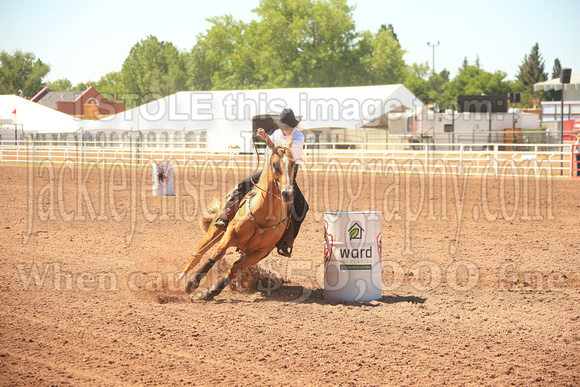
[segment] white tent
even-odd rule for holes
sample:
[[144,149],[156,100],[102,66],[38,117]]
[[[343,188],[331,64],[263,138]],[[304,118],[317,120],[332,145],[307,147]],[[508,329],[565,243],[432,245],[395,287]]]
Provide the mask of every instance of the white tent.
[[15,124],[22,125],[25,132],[49,133],[67,133],[74,132],[85,123],[88,121],[78,119],[69,115],[17,96],[13,95],[0,95],[0,119],[8,121],[10,120]]
[[297,116],[302,116],[302,125],[307,129],[324,128],[340,128],[359,129],[366,126],[373,127],[381,124],[389,113],[423,109],[424,105],[403,85],[382,85],[378,86],[326,88],[307,88],[194,92],[180,92],[106,118],[96,121],[81,120],[14,96],[1,96],[11,100],[5,103],[0,98],[0,115],[9,114],[17,106],[19,123],[24,124],[24,131],[49,132],[74,132],[79,130],[93,132],[113,130],[118,131],[152,131],[206,133],[209,148],[226,149],[233,146],[246,150],[251,150],[250,132],[254,116],[268,114],[277,115],[285,107],[291,107]]
[[538,91],[543,90],[543,91],[554,90],[562,90],[563,85],[566,93],[564,98],[567,100],[580,101],[580,73],[571,75],[570,83],[568,84],[562,85],[559,78],[555,78],[547,81],[534,84],[534,91]]

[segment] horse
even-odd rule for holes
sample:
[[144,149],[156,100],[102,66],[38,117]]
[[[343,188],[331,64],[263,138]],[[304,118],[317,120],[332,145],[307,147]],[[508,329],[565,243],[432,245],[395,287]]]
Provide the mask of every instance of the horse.
[[218,260],[223,258],[228,248],[236,246],[241,253],[240,258],[234,262],[226,275],[208,289],[195,295],[195,299],[210,300],[219,294],[227,285],[238,277],[243,270],[256,264],[268,255],[283,235],[290,219],[293,196],[293,182],[295,163],[291,149],[293,139],[289,138],[286,144],[275,144],[269,143],[270,149],[259,180],[248,194],[242,200],[238,211],[230,221],[225,231],[219,229],[214,224],[226,203],[227,198],[219,206],[210,204],[206,209],[206,213],[201,216],[200,225],[206,233],[198,245],[196,252],[192,254],[179,278],[182,278],[199,263],[204,254],[219,241],[219,245],[213,254],[194,274],[186,283],[185,291],[191,294],[197,289],[201,281]]

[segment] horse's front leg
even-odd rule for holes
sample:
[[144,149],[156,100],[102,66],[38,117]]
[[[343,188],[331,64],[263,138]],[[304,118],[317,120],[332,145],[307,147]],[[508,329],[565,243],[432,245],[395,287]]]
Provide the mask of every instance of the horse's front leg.
[[205,253],[212,247],[216,244],[223,232],[212,225],[208,230],[201,241],[198,245],[195,253],[191,253],[190,258],[181,274],[179,275],[178,280],[182,278],[193,268],[197,265]]
[[226,275],[215,284],[208,289],[196,295],[195,298],[201,300],[209,300],[220,294],[223,289],[240,275],[242,271],[256,264],[269,254],[269,250],[259,249],[261,250],[254,251],[244,255],[234,263]]
[[206,261],[194,274],[191,278],[187,281],[185,289],[187,293],[191,293],[197,289],[199,285],[202,280],[213,266],[214,266],[216,262],[223,258],[228,248],[235,243],[231,232],[227,232],[225,236],[222,239],[216,251],[213,256]]

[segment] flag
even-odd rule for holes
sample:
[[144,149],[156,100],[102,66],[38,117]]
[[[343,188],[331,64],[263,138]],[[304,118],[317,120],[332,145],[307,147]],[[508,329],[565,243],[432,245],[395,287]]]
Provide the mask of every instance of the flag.
[[13,112],[12,113],[12,114],[16,114],[16,107]]

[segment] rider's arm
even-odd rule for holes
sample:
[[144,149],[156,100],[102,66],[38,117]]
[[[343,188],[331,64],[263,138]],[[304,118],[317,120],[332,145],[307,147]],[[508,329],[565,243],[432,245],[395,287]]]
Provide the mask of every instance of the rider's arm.
[[265,130],[263,128],[259,128],[257,131],[257,135],[264,140],[267,145],[270,149],[274,149],[275,147],[274,143],[272,141],[268,135],[267,135]]

